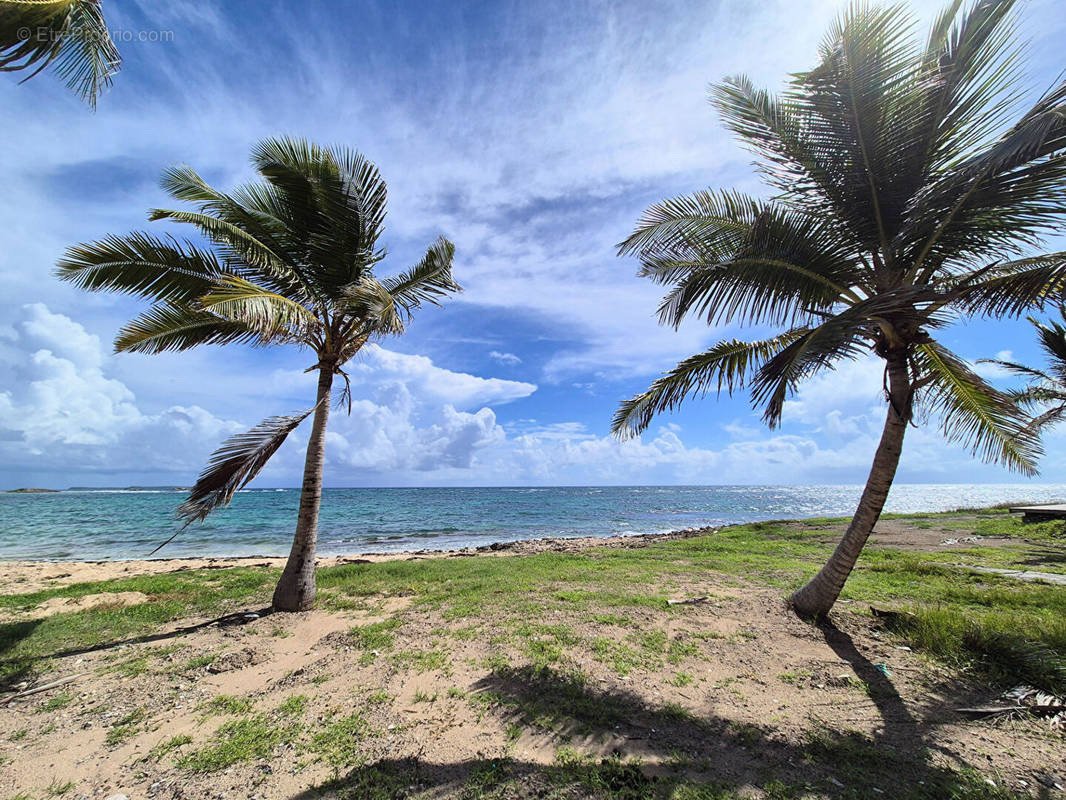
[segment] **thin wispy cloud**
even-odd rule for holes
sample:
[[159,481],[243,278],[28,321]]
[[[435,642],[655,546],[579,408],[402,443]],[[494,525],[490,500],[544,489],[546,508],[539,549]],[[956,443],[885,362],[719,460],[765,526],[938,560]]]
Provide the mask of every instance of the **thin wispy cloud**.
[[[94,115],[45,75],[26,84],[0,80],[0,100],[9,121],[0,132],[0,166],[8,179],[0,203],[0,287],[12,321],[0,330],[6,384],[0,387],[0,438],[10,465],[4,483],[28,468],[54,484],[81,482],[79,469],[122,470],[133,456],[127,447],[147,425],[166,437],[169,408],[200,409],[182,424],[200,452],[271,410],[263,395],[300,407],[306,355],[208,351],[152,359],[108,354],[110,337],[140,306],[128,298],[84,294],[54,280],[49,271],[66,245],[136,229],[181,230],[145,220],[146,209],[169,203],[156,182],[163,167],[188,163],[224,188],[251,178],[246,153],[264,135],[291,134],[358,147],[379,165],[390,187],[387,270],[413,264],[427,238],[445,232],[457,245],[455,275],[466,290],[444,310],[421,315],[405,339],[384,343],[358,366],[359,406],[330,440],[331,482],[500,483],[539,482],[727,482],[766,475],[793,482],[797,472],[773,471],[781,459],[802,459],[811,482],[840,475],[851,445],[867,456],[867,429],[854,413],[834,423],[816,417],[813,388],[794,402],[785,432],[764,432],[743,400],[698,403],[678,417],[682,426],[624,446],[604,436],[615,404],[682,357],[734,332],[689,322],[677,331],[657,325],[658,288],[635,276],[635,263],[615,257],[615,248],[649,202],[709,185],[759,191],[747,157],[722,130],[706,101],[707,83],[740,71],[773,88],[814,61],[817,44],[838,2],[609,3],[439,4],[416,16],[387,3],[265,2],[253,5],[112,0],[113,27],[173,31],[173,41],[122,45],[126,66]],[[1049,84],[1064,23],[1045,0],[1026,5],[1021,26],[1032,43],[1034,87]],[[97,355],[62,353],[31,333],[33,314],[61,315],[98,343]],[[26,420],[64,406],[82,423],[55,423],[84,449],[60,459]],[[1028,326],[992,329],[975,325],[965,334],[973,360],[1003,350],[1003,329],[1024,340]],[[908,442],[905,474],[913,451],[951,465],[954,451],[931,440]],[[283,457],[262,480],[293,483],[299,460]],[[834,400],[851,390],[843,376],[824,391]],[[760,432],[739,442],[729,437],[729,423]],[[174,482],[188,481],[195,466],[173,462]],[[75,405],[72,387],[95,399],[92,410]],[[869,403],[876,404],[880,378],[862,373],[853,380],[872,380]],[[942,4],[923,1],[915,6],[926,20]],[[970,465],[966,477],[1006,476]],[[1010,341],[1014,353],[1028,356],[1027,343]]]

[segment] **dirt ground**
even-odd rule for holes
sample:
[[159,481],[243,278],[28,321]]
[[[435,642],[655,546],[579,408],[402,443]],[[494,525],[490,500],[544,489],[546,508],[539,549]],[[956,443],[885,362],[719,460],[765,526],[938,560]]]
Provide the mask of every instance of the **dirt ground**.
[[[614,621],[555,611],[537,625],[566,627],[574,639],[564,650],[587,679],[576,686],[557,673],[525,667],[530,641],[483,620],[451,619],[396,597],[369,598],[369,610],[268,614],[186,631],[179,625],[146,640],[61,657],[49,678],[77,676],[70,684],[0,706],[0,796],[46,797],[51,787],[66,787],[64,798],[198,798],[308,798],[343,771],[314,733],[357,714],[360,759],[411,765],[411,791],[435,786],[440,796],[469,778],[463,765],[507,758],[532,770],[551,765],[563,745],[597,757],[639,758],[647,765],[687,764],[687,774],[754,788],[765,785],[767,774],[814,776],[846,789],[829,760],[812,764],[807,756],[813,731],[829,731],[843,753],[853,737],[922,757],[923,770],[899,779],[920,782],[941,767],[972,764],[1003,786],[1057,796],[1053,783],[1066,773],[1066,738],[1036,720],[973,721],[954,709],[990,699],[941,666],[896,643],[865,616],[839,613],[836,628],[811,626],[788,612],[778,591],[710,578],[677,598],[706,598],[668,608],[625,608]],[[236,717],[208,704],[219,696],[238,698],[272,727],[302,726],[303,748],[292,741],[276,741],[261,757],[202,774],[177,765]],[[47,585],[202,566],[230,567],[232,559],[79,564],[4,564],[0,581],[20,592]],[[627,642],[635,631],[657,631],[688,646],[653,669],[635,668],[625,677],[602,656],[603,642]],[[944,548],[945,531],[881,522],[875,540],[886,547]],[[489,548],[487,554],[518,554],[553,549],[642,546],[637,537],[614,540],[546,540]],[[361,649],[348,631],[379,622],[404,612],[387,651]],[[37,617],[70,609],[63,601],[51,601],[32,612]],[[296,714],[283,711],[286,702],[306,705]],[[186,735],[190,742],[164,749]]]

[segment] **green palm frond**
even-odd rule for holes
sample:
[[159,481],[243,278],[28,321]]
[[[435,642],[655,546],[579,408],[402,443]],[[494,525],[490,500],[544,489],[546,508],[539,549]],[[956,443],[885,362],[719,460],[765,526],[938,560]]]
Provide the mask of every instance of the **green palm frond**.
[[60,279],[86,290],[117,292],[136,295],[153,300],[192,301],[213,287],[227,272],[213,253],[169,237],[161,239],[142,233],[132,233],[123,237],[109,236],[99,241],[69,248],[57,265],[57,274]]
[[131,352],[153,354],[171,351],[182,351],[206,344],[230,344],[234,343],[265,344],[264,340],[258,332],[241,323],[225,319],[204,310],[172,303],[165,303],[154,307],[128,323],[120,330],[115,342],[115,352]]
[[704,316],[709,323],[740,320],[752,323],[784,324],[809,319],[812,311],[828,311],[834,304],[856,302],[861,298],[853,287],[864,279],[847,240],[828,222],[777,204],[751,200],[732,193],[707,192],[668,200],[651,207],[640,220],[636,232],[618,247],[620,254],[640,254],[643,274],[660,282],[676,284],[659,306],[660,321],[677,326],[688,315]]
[[[725,259],[734,254],[753,224],[761,206],[758,200],[733,192],[705,191],[664,200],[649,207],[642,215],[633,234],[618,246],[619,255],[639,255],[642,259],[661,258],[664,254],[683,261],[697,257],[702,260]],[[674,275],[651,269],[642,264],[642,275],[654,278],[660,282],[668,282],[674,279]]]
[[[1056,371],[1061,371],[1066,365],[1066,326],[1053,320],[1042,322],[1030,317],[1029,321],[1037,329],[1040,345],[1051,361]],[[1059,306],[1059,314],[1066,322],[1066,306]]]
[[1029,422],[1026,429],[1028,434],[1034,436],[1041,436],[1047,428],[1053,427],[1061,423],[1066,417],[1066,396],[1058,392],[1057,405],[1032,418]]
[[229,193],[213,189],[192,167],[180,166],[166,169],[160,182],[163,189],[176,199],[193,204],[198,208],[197,212],[153,208],[149,213],[149,220],[170,219],[195,226],[222,251],[227,261],[236,262],[256,272],[259,282],[286,293],[299,292],[304,299],[318,299],[319,295],[306,274],[306,246],[296,241],[278,215],[276,195],[269,187],[253,184],[240,187]]
[[993,316],[1017,316],[1034,307],[1038,308],[1049,302],[1060,302],[1066,295],[1066,252],[1057,252],[991,265],[959,278],[952,278],[945,286],[945,302],[969,314],[981,314]]
[[849,308],[827,319],[819,325],[803,329],[802,334],[761,366],[751,381],[751,393],[753,405],[764,405],[763,420],[772,429],[780,424],[785,402],[801,381],[835,365],[838,361],[856,358],[868,349],[872,335],[863,311]]
[[194,522],[203,520],[214,510],[229,503],[235,493],[253,479],[284,442],[288,436],[315,409],[310,409],[298,414],[270,417],[248,431],[229,438],[215,451],[184,502],[178,509],[179,516],[184,519],[183,529]]
[[198,297],[198,304],[205,310],[226,320],[238,323],[255,332],[265,339],[277,338],[296,340],[305,339],[322,327],[322,323],[313,312],[296,301],[276,292],[271,291],[243,278],[231,275],[222,278],[206,293]]
[[405,331],[407,314],[383,283],[374,277],[367,274],[360,282],[347,286],[341,305],[350,321],[351,332],[365,333],[369,338],[379,335],[399,335]]
[[276,193],[278,214],[306,251],[308,260],[319,265],[313,280],[323,295],[334,300],[342,295],[344,287],[359,280],[361,273],[385,256],[377,243],[383,230],[387,195],[386,185],[376,167],[358,152],[341,148],[323,148],[295,138],[264,139],[253,151],[253,163]]
[[844,198],[834,177],[831,162],[827,163],[823,151],[804,137],[804,109],[789,96],[778,98],[754,86],[746,76],[734,76],[712,86],[710,99],[720,114],[726,127],[736,135],[743,145],[758,157],[756,165],[769,184],[784,194],[803,197],[805,208],[812,214],[829,218],[846,211]]
[[928,111],[926,152],[922,155],[928,169],[935,172],[987,140],[999,129],[1018,95],[1019,57],[1021,50],[1015,39],[1013,12],[1015,0],[983,0],[974,3],[964,10],[962,0],[956,0],[947,6],[932,27],[922,60],[921,73],[925,79],[923,105]]
[[1039,439],[1028,426],[1028,419],[1006,395],[993,388],[957,357],[937,344],[931,343],[918,346],[915,355],[920,379],[926,382],[921,398],[922,405],[940,415],[944,434],[950,441],[959,441],[971,447],[973,454],[985,460],[1001,464],[1027,475],[1036,475],[1036,462],[1041,454]]
[[385,290],[404,311],[408,315],[424,303],[439,304],[439,299],[449,293],[461,291],[461,287],[452,278],[452,263],[455,249],[453,244],[441,236],[429,249],[421,261],[411,269],[399,275],[383,279],[381,282]]
[[1007,360],[995,359],[979,359],[977,363],[994,365],[1000,367],[1017,376],[1031,380],[1045,381],[1049,382],[1053,380],[1047,373],[1019,363]]
[[623,438],[636,436],[646,429],[655,415],[677,408],[684,399],[693,394],[705,394],[713,389],[719,393],[724,389],[731,394],[737,389],[742,388],[759,367],[804,333],[803,329],[795,329],[773,338],[759,341],[747,342],[736,340],[723,341],[706,351],[686,359],[654,382],[648,390],[622,403],[612,420],[612,433]]
[[110,36],[99,0],[4,0],[0,5],[0,71],[13,71],[33,70],[25,80],[33,77],[47,67],[52,67],[59,78],[91,107],[95,108],[98,97],[111,83],[120,66],[121,58]]

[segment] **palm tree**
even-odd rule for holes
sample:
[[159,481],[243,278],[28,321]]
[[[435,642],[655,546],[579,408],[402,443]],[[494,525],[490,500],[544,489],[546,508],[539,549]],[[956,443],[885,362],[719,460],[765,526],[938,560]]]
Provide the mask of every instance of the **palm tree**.
[[434,242],[418,264],[397,276],[378,279],[373,270],[386,254],[379,244],[386,211],[386,186],[376,167],[357,152],[341,148],[326,149],[299,139],[267,139],[253,148],[252,163],[264,180],[226,193],[212,188],[189,166],[166,170],[161,184],[173,198],[192,204],[196,210],[151,210],[149,219],[191,224],[211,243],[211,249],[137,232],[70,248],[58,265],[58,277],[86,289],[122,292],[152,300],[153,306],[118,332],[115,351],[142,353],[182,351],[206,344],[294,345],[312,351],[315,361],[307,370],[319,373],[315,406],[298,414],[268,418],[250,431],[227,440],[213,456],[178,512],[189,525],[230,501],[235,492],[252,480],[287,437],[309,414],[314,416],[307,448],[297,526],[290,555],[273,596],[273,608],[284,611],[307,610],[315,598],[315,553],[326,434],[334,378],[369,339],[402,333],[414,309],[459,289],[451,274],[454,246],[443,237]]
[[121,58],[110,36],[99,0],[0,0],[0,71],[34,70],[23,80],[28,80],[50,66],[67,85],[93,108],[100,93],[111,84],[113,75],[119,70]]
[[1013,316],[1061,294],[1066,278],[1066,253],[1029,254],[1063,215],[1066,187],[1066,82],[1059,83],[1010,124],[1018,99],[1019,47],[1014,43],[1011,0],[981,0],[965,11],[957,0],[938,15],[925,42],[914,41],[914,19],[902,8],[855,4],[839,16],[822,43],[817,67],[794,77],[779,97],[757,89],[744,77],[730,78],[712,88],[712,100],[727,125],[752,152],[774,196],[767,200],[710,190],[661,202],[647,210],[619,253],[639,255],[641,274],[670,287],[659,308],[660,322],[676,326],[692,314],[711,324],[742,323],[772,328],[770,336],[754,341],[728,340],[679,363],[642,393],[621,404],[612,424],[616,435],[637,435],[657,413],[674,408],[689,394],[746,389],[771,428],[780,423],[785,400],[800,382],[845,360],[872,355],[883,361],[887,419],[857,510],[835,552],[817,575],[790,598],[797,613],[816,616],[831,610],[881,511],[895,475],[907,426],[927,411],[939,414],[947,438],[966,441],[978,455],[1032,475],[1039,447],[1016,407],[933,337],[945,324],[970,315]]
[[[1008,392],[1012,400],[1026,410],[1041,411],[1029,422],[1028,431],[1038,435],[1043,433],[1045,429],[1066,419],[1066,325],[1055,321],[1041,322],[1031,317],[1029,321],[1035,327],[1040,345],[1048,358],[1048,366],[1046,370],[1029,367],[1013,361],[997,359],[986,359],[982,362],[997,365],[1018,376],[1027,380],[1028,384],[1024,389]],[[1066,307],[1059,306],[1059,315],[1066,324]]]

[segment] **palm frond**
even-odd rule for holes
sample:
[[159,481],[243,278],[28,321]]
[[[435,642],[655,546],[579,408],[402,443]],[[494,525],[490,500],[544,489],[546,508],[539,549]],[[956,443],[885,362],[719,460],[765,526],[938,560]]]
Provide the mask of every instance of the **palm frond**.
[[253,164],[276,193],[278,212],[286,225],[307,249],[307,260],[317,265],[314,280],[319,290],[332,300],[340,297],[345,286],[358,281],[362,273],[385,256],[376,244],[383,230],[387,195],[385,183],[376,167],[358,152],[342,148],[324,148],[298,139],[278,138],[261,141],[252,152]]
[[155,306],[128,323],[120,330],[115,342],[115,352],[131,352],[153,354],[171,351],[184,351],[201,345],[241,343],[264,344],[261,334],[241,323],[225,319],[202,309],[170,303]]
[[421,261],[411,269],[399,275],[383,279],[380,283],[407,315],[425,303],[438,304],[439,299],[450,293],[461,291],[461,287],[452,278],[452,263],[455,249],[453,244],[441,236],[429,249]]
[[722,341],[706,351],[686,359],[654,382],[649,389],[622,403],[613,418],[611,429],[613,434],[623,439],[638,435],[646,429],[656,415],[677,408],[684,399],[695,393],[705,394],[713,389],[720,393],[724,389],[730,394],[742,387],[759,366],[779,352],[803,333],[803,329],[795,329],[769,339],[750,342],[735,340]]
[[1036,475],[1036,462],[1041,453],[1039,438],[1028,426],[1029,420],[1006,395],[995,389],[974,372],[960,359],[936,343],[919,345],[915,353],[920,381],[927,382],[919,402],[925,407],[941,415],[943,434],[951,441],[959,441],[969,446],[973,454],[987,461],[1001,464],[1027,475]]
[[181,243],[171,237],[161,239],[142,233],[132,233],[122,237],[110,236],[98,241],[69,248],[57,265],[57,277],[86,290],[111,291],[137,295],[153,300],[191,302],[209,290],[227,271],[212,252],[199,249],[188,243]]
[[802,334],[761,366],[751,381],[753,404],[764,405],[763,420],[771,429],[780,425],[786,399],[797,387],[801,381],[833,366],[836,362],[857,357],[869,344],[866,340],[869,336],[868,321],[845,311],[814,327],[803,329]]
[[0,4],[0,71],[33,70],[25,81],[51,65],[59,78],[94,110],[98,97],[111,83],[120,66],[121,58],[110,36],[99,0],[7,0]]
[[802,110],[802,128],[809,148],[819,153],[824,167],[829,171],[840,198],[836,205],[836,215],[867,251],[880,251],[891,257],[888,245],[902,221],[908,197],[907,184],[911,177],[904,164],[913,139],[908,109],[910,78],[917,55],[913,41],[914,19],[901,5],[886,6],[852,3],[832,25],[820,48],[820,62],[813,70],[797,75],[786,95]]
[[1013,361],[997,359],[979,359],[977,363],[995,365],[1017,376],[1032,380],[1047,381],[1052,381],[1052,378],[1046,373],[1039,370]]
[[366,275],[361,280],[346,287],[340,305],[351,322],[350,335],[370,337],[402,334],[405,330],[407,314],[383,283],[370,275]]
[[707,191],[658,203],[644,213],[635,233],[620,246],[620,253],[638,253],[641,257],[643,275],[675,284],[659,307],[661,322],[677,326],[690,313],[704,317],[711,323],[741,320],[755,324],[790,324],[809,319],[812,312],[826,311],[838,303],[857,302],[860,298],[853,287],[865,282],[862,267],[856,261],[850,244],[831,223],[777,204],[751,200],[739,195]]
[[[1050,320],[1042,323],[1030,317],[1030,321],[1038,331],[1038,339],[1042,348],[1055,366],[1060,367],[1066,366],[1066,327],[1056,321]],[[1066,320],[1066,307],[1060,306],[1060,314]]]
[[927,276],[954,264],[969,264],[979,259],[1014,258],[1028,248],[1039,246],[1043,237],[1057,228],[1066,191],[1066,80],[1049,91],[1012,127],[993,144],[948,167],[914,198],[907,225],[899,237],[914,244],[907,257],[913,259],[915,275]]
[[962,0],[956,0],[947,6],[932,27],[921,65],[918,86],[927,115],[925,153],[925,171],[934,174],[984,142],[1001,124],[1017,96],[1018,60],[1021,49],[1015,41],[1013,10],[1016,0],[979,0],[963,10]]
[[951,306],[970,314],[982,314],[994,316],[1017,316],[1034,307],[1038,308],[1049,302],[1061,302],[1066,296],[1066,252],[1057,252],[993,265],[966,275],[954,281],[955,285],[948,290],[947,299]]
[[276,195],[268,186],[253,184],[242,186],[228,193],[213,188],[191,167],[180,166],[166,169],[161,180],[161,187],[176,199],[194,204],[199,212],[187,212],[153,208],[149,213],[149,220],[168,219],[195,225],[207,237],[223,249],[228,258],[257,273],[257,281],[283,293],[298,291],[306,299],[321,299],[308,274],[306,243],[293,235],[281,218]]
[[182,530],[194,522],[203,520],[218,507],[228,505],[235,493],[253,479],[284,442],[288,435],[315,410],[310,409],[298,414],[270,417],[248,431],[229,438],[213,453],[207,465],[198,478],[188,497],[178,510],[179,517],[184,519]]
[[303,340],[322,327],[322,321],[310,310],[293,299],[269,290],[238,276],[229,275],[222,278],[206,293],[198,298],[198,305],[207,311],[224,319],[241,324],[247,329],[257,332],[264,340],[278,337],[282,339]]
[[[665,255],[678,259],[724,260],[737,251],[761,210],[761,202],[736,192],[707,190],[665,200],[650,206],[642,215],[634,232],[618,246],[618,255],[638,255],[642,259],[661,258]],[[674,276],[653,270],[642,271],[642,275],[666,282],[673,280]]]

